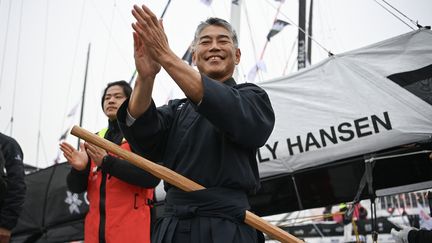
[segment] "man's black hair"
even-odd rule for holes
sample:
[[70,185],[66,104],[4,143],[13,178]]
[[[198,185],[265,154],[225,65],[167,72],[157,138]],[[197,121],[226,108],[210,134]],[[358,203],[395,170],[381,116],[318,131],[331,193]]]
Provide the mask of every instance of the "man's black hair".
[[108,83],[106,88],[104,90],[103,94],[101,98],[101,104],[103,109],[104,100],[107,90],[111,87],[116,85],[122,87],[124,94],[126,97],[127,98],[131,97],[132,89],[129,83],[123,80],[119,80],[121,81],[116,81]]
[[198,25],[194,35],[194,39],[192,45],[193,49],[195,49],[198,42],[200,33],[207,27],[210,26],[219,26],[225,28],[229,33],[230,31],[231,38],[235,47],[238,48],[238,40],[237,35],[231,24],[225,20],[215,17],[210,17]]

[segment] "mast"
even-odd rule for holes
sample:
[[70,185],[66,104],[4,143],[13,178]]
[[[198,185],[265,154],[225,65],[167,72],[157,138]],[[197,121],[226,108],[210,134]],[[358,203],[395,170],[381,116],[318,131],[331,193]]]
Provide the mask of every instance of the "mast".
[[299,70],[306,67],[306,43],[305,34],[304,30],[306,30],[306,0],[299,0],[299,20],[298,41],[298,57],[297,55],[298,70]]
[[308,29],[307,31],[308,35],[307,48],[307,62],[309,66],[312,62],[311,61],[311,56],[312,40],[311,38],[313,34],[312,30],[313,26],[313,20],[312,22],[313,16],[313,0],[310,0],[309,13]]
[[[163,19],[166,12],[171,2],[171,0],[168,0],[166,5],[160,17],[160,19]],[[137,70],[135,69],[129,81],[129,85],[132,87],[133,87],[132,85],[134,80],[137,73]]]
[[[83,115],[84,111],[85,99],[86,87],[88,70],[90,53],[91,43],[89,43],[88,46],[87,58],[86,65],[84,80],[83,90],[82,95],[81,109],[80,116],[80,123],[79,121],[80,127],[82,127]],[[78,139],[77,148],[78,150],[80,146],[80,139]]]

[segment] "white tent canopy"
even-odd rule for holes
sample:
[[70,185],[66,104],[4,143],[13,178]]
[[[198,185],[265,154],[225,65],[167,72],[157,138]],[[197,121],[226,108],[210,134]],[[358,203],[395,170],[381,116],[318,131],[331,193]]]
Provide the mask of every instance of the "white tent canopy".
[[[399,36],[353,51],[331,57],[296,74],[261,83],[259,85],[268,92],[276,115],[276,122],[274,130],[266,145],[259,149],[257,156],[259,163],[261,177],[292,172],[328,163],[337,160],[365,154],[414,142],[430,139],[432,132],[432,106],[386,77],[394,74],[421,69],[432,65],[432,32],[426,29],[422,29]],[[431,79],[432,73],[427,77]]]

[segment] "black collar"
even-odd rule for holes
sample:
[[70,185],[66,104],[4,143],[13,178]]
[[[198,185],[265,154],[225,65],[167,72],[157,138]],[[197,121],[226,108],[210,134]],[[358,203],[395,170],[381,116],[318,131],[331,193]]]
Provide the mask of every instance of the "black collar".
[[115,130],[115,131],[119,130],[119,126],[117,122],[117,120],[108,120],[108,130]]
[[237,85],[234,79],[234,77],[233,79],[232,77],[228,79],[223,82],[225,84],[231,87],[235,86],[236,85]]

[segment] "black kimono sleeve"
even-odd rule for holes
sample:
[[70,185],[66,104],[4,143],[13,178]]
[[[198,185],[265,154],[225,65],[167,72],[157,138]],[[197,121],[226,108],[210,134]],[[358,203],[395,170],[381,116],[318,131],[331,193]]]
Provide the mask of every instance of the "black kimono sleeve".
[[[173,100],[168,103],[169,104],[156,109],[154,102],[152,101],[150,106],[147,111],[138,118],[136,120],[131,126],[126,126],[127,107],[130,99],[127,99],[118,110],[117,119],[121,130],[125,138],[131,146],[133,151],[137,151],[141,155],[154,162],[161,161],[165,147],[167,137],[175,114],[175,110],[181,100]],[[142,129],[144,127],[147,129]]]
[[231,140],[246,147],[255,148],[263,146],[268,138],[273,129],[275,118],[274,113],[269,98],[264,90],[253,84],[248,83],[237,85],[233,87],[211,79],[205,76],[202,76],[204,91],[204,95],[201,104],[197,107],[197,111],[211,122],[216,127],[220,129],[231,138]]
[[146,188],[151,188],[156,187],[160,180],[144,170],[133,165],[126,161],[119,158],[112,156],[108,155],[105,156],[102,164],[101,169],[111,175],[121,180],[130,184]]
[[85,170],[81,171],[75,170],[77,169],[72,168],[67,176],[67,186],[70,191],[76,193],[81,193],[87,190],[88,178],[90,171],[90,159],[87,164],[87,166]]

